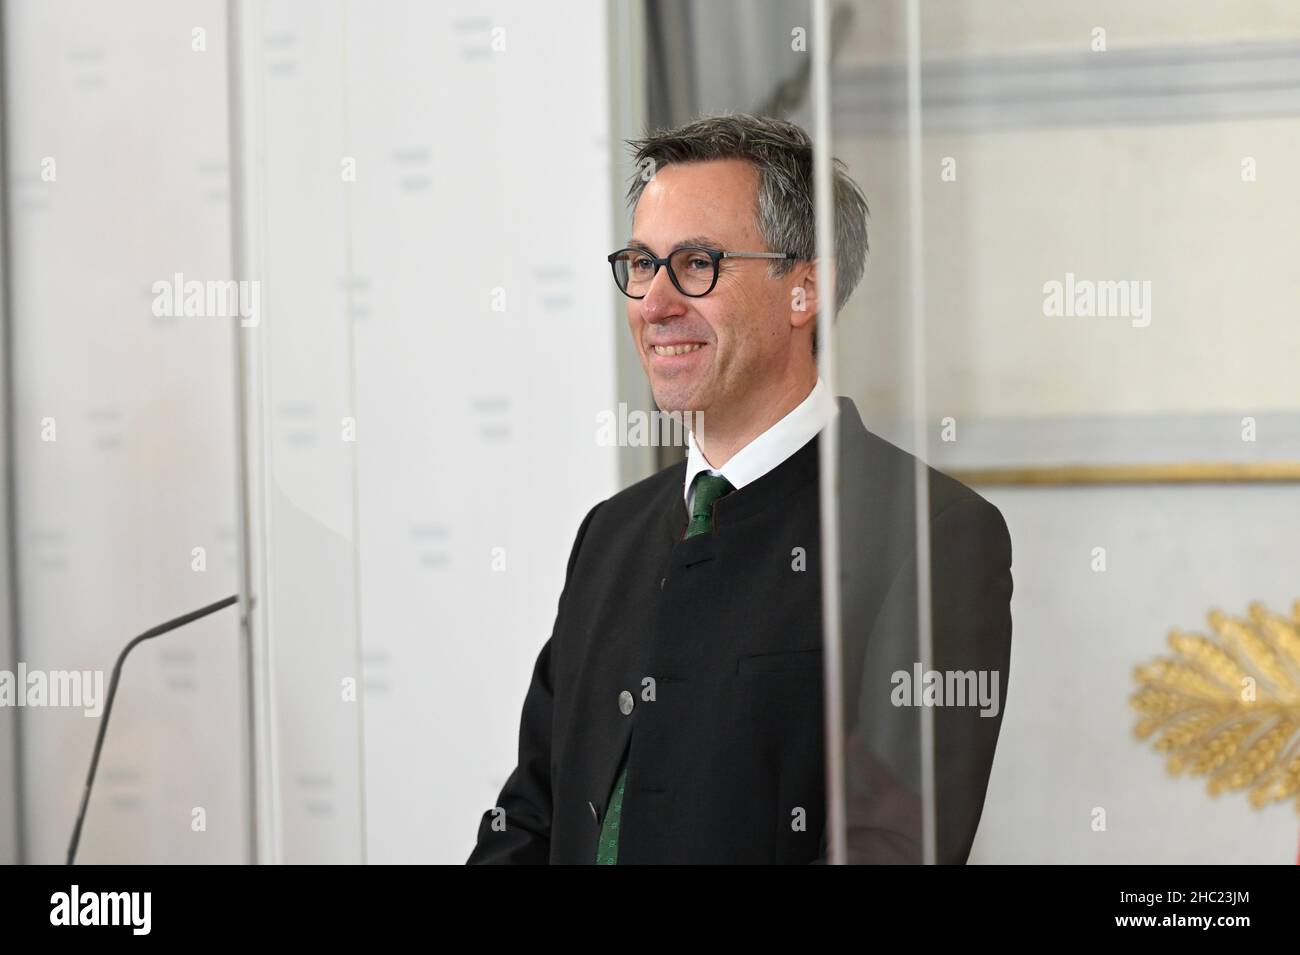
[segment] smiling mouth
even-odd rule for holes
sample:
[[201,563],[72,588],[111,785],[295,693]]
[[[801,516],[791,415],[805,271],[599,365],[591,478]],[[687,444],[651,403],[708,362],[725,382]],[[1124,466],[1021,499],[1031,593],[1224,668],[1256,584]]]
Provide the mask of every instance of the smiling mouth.
[[658,355],[664,357],[679,355],[695,351],[705,346],[704,343],[694,343],[690,344],[661,346],[657,345],[651,347],[653,352]]

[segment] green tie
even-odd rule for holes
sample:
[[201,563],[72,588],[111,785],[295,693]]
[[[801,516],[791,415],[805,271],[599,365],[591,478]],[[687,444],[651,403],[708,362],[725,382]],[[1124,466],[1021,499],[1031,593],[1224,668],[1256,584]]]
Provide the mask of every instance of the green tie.
[[712,529],[712,517],[713,505],[717,499],[735,490],[733,486],[725,477],[701,471],[694,480],[694,495],[692,503],[691,518],[685,534],[687,538],[708,532]]
[[[713,505],[719,497],[736,490],[725,477],[702,472],[695,477],[690,521],[685,534],[687,538],[709,532],[712,528]],[[601,865],[617,864],[619,828],[626,776],[625,762],[616,783],[603,823],[598,844],[596,864]]]

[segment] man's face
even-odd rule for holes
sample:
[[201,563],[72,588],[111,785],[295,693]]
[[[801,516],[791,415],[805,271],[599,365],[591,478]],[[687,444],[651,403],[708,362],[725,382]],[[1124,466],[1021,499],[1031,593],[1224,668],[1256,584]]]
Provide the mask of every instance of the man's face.
[[[788,377],[792,360],[791,290],[796,272],[775,279],[768,276],[771,259],[722,259],[715,288],[702,298],[685,297],[672,283],[665,266],[658,271],[644,299],[627,299],[628,325],[659,408],[664,411],[701,411],[727,418],[742,412],[763,390]],[[665,166],[646,185],[635,210],[631,244],[664,258],[682,245],[698,245],[721,251],[750,252],[768,251],[756,224],[758,172],[750,163],[740,160],[717,160]],[[701,346],[682,354],[660,354],[654,346]]]

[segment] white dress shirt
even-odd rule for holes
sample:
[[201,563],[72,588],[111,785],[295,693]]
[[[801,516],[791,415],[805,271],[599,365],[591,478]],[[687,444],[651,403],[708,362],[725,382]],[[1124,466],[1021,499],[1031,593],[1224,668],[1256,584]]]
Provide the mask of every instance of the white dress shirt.
[[806,398],[786,415],[736,453],[719,469],[712,468],[696,444],[693,432],[688,433],[687,463],[684,484],[684,494],[688,515],[692,504],[694,478],[702,471],[722,475],[737,490],[761,477],[781,464],[820,432],[838,413],[838,405],[820,377]]

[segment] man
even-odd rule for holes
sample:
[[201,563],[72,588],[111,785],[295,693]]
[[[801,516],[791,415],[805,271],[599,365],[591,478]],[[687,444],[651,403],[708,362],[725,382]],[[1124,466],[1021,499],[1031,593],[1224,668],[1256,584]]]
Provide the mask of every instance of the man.
[[[689,412],[702,426],[688,438],[688,457],[593,507],[577,530],[552,635],[539,654],[523,708],[517,766],[481,823],[470,863],[802,863],[827,861],[818,433],[829,424],[839,428],[841,603],[848,858],[868,862],[923,862],[928,844],[939,861],[965,862],[978,824],[1003,708],[1010,647],[1010,541],[999,511],[966,487],[927,468],[927,506],[916,508],[917,460],[867,431],[850,400],[834,401],[816,373],[816,322],[833,304],[823,301],[815,260],[811,140],[793,124],[741,115],[706,118],[634,143],[637,165],[654,173],[632,183],[633,234],[627,248],[609,256],[617,283],[626,296],[630,334],[660,410]],[[837,312],[862,276],[866,251],[866,201],[840,166],[835,168]],[[930,529],[931,642],[922,667],[917,526]],[[934,793],[929,843],[922,790]],[[921,711],[929,707],[932,734],[922,734]],[[932,789],[923,785],[923,763],[933,765]]]

